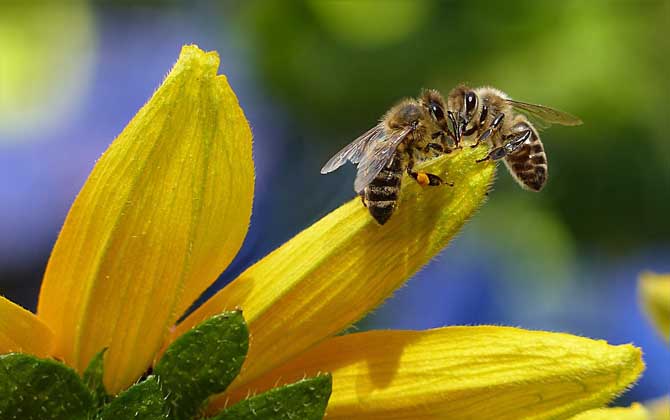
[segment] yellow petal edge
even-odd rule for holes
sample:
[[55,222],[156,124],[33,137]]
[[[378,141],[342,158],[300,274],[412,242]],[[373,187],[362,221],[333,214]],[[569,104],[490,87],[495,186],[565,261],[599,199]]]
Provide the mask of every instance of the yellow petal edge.
[[602,408],[585,411],[571,418],[570,420],[654,420],[646,408],[637,402],[628,407],[622,407]]
[[438,174],[455,183],[453,188],[446,186],[424,188],[405,176],[398,210],[384,226],[378,226],[358,197],[341,206],[302,232],[244,272],[239,277],[209,300],[177,327],[175,337],[199,322],[226,309],[242,307],[251,335],[249,352],[241,373],[231,387],[237,387],[328,337],[338,333],[379,305],[419,269],[440,252],[484,201],[495,171],[495,164],[476,164],[475,160],[486,152],[486,147],[474,150],[467,149],[432,160],[421,169]]
[[647,315],[659,332],[667,341],[670,340],[670,274],[663,275],[647,272],[641,275],[639,281],[639,294],[642,302],[642,306]]
[[195,46],[184,46],[177,62],[160,87],[99,160],[71,208],[49,260],[39,300],[38,316],[54,330],[57,338],[57,354],[80,372],[103,347],[109,347],[105,361],[105,384],[110,392],[117,392],[132,383],[147,369],[166,336],[169,328],[191,303],[211,284],[237,253],[246,234],[251,212],[254,179],[250,128],[235,95],[224,76],[216,76],[220,58],[214,51],[206,53]]
[[53,334],[49,327],[45,324],[32,313],[0,295],[0,354],[15,352],[27,353],[42,357],[46,357],[51,353],[54,342]]
[[564,419],[585,410],[602,406],[621,393],[637,379],[644,368],[640,350],[630,345],[613,346],[603,342],[566,334],[524,330],[510,327],[480,326],[476,327],[448,327],[425,331],[374,331],[347,335],[327,340],[240,390],[225,394],[216,401],[220,408],[256,392],[320,372],[332,372],[333,389],[326,415],[328,419],[372,420],[377,419],[488,419],[507,420],[530,419]]

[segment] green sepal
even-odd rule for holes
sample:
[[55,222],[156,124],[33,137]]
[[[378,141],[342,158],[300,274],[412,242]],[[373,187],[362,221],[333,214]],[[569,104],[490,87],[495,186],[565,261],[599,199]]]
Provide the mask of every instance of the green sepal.
[[0,419],[43,420],[86,420],[94,410],[90,393],[83,382],[75,371],[61,363],[51,359],[42,359],[26,354],[13,353],[0,356]]
[[332,379],[330,374],[326,374],[303,380],[292,384],[272,389],[266,392],[239,402],[210,420],[275,420],[286,419],[319,420],[323,419],[332,389]]
[[238,374],[245,359],[248,348],[248,329],[240,310],[214,316],[188,331],[171,344],[154,368],[154,373],[160,377],[162,389],[170,406],[170,417],[177,420],[190,419],[196,414],[209,396],[223,392]]
[[105,404],[111,400],[111,396],[107,392],[104,386],[103,380],[104,362],[104,355],[108,348],[104,348],[93,357],[82,376],[84,382],[93,396],[93,403],[96,408],[100,408]]
[[167,416],[168,408],[156,376],[149,376],[145,380],[134,385],[121,393],[108,404],[104,406],[96,418],[98,420],[119,420],[123,419],[144,420],[152,420],[165,419]]

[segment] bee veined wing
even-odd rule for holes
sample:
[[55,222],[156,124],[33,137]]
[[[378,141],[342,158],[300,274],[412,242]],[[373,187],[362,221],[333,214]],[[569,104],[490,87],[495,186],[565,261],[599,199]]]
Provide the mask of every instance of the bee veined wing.
[[379,173],[381,170],[391,162],[398,146],[413,129],[409,126],[400,130],[392,131],[387,133],[383,136],[370,144],[366,149],[358,165],[358,170],[354,185],[354,189],[358,194],[365,189]]
[[[582,125],[582,120],[577,117],[565,112],[541,105],[522,102],[508,99],[507,103],[517,110],[523,113],[541,121],[542,123],[557,124],[568,126]],[[541,128],[544,124],[539,124]]]
[[380,123],[357,138],[337,153],[325,164],[321,170],[321,174],[327,174],[337,169],[349,160],[356,165],[363,155],[367,145],[373,140],[382,137],[384,134],[384,127],[383,123]]

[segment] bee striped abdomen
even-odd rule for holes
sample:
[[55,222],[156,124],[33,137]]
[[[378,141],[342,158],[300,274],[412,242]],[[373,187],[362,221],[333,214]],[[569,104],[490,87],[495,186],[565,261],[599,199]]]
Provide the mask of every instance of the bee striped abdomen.
[[364,199],[370,213],[377,222],[382,226],[390,218],[397,206],[401,183],[403,170],[400,157],[396,155],[391,163],[378,174],[368,186],[364,189]]
[[[540,191],[545,185],[547,178],[547,160],[543,145],[536,131],[532,129],[532,134],[530,138],[522,147],[512,154],[505,157],[505,162],[511,173],[517,182],[524,188],[534,191]],[[523,128],[529,127],[525,123]]]

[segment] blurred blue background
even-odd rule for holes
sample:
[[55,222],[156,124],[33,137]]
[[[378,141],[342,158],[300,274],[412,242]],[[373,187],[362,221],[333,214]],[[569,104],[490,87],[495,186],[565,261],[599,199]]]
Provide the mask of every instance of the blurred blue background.
[[322,178],[318,169],[334,152],[364,131],[399,98],[416,95],[425,86],[445,92],[458,83],[491,84],[522,100],[550,105],[579,115],[586,123],[578,128],[553,127],[542,134],[550,163],[550,179],[544,192],[535,195],[519,189],[502,167],[489,201],[448,248],[383,306],[358,324],[356,329],[389,328],[421,329],[456,324],[497,324],[567,332],[619,343],[633,342],[644,349],[647,370],[639,384],[620,399],[619,403],[649,399],[670,392],[670,350],[645,319],[638,304],[636,278],[643,269],[670,273],[670,168],[669,113],[670,1],[585,1],[544,2],[516,0],[496,3],[411,1],[302,2],[254,1],[235,3],[156,1],[94,3],[73,1],[32,5],[8,2],[0,3],[0,293],[30,309],[34,309],[45,264],[67,210],[98,157],[153,92],[177,58],[181,45],[191,43],[221,53],[222,65],[252,125],[257,176],[256,195],[250,231],[240,255],[207,294],[220,289],[245,268],[352,196],[353,167]]

